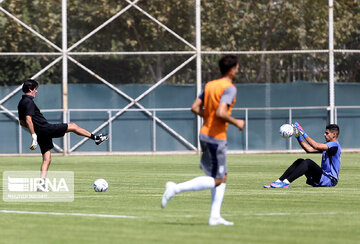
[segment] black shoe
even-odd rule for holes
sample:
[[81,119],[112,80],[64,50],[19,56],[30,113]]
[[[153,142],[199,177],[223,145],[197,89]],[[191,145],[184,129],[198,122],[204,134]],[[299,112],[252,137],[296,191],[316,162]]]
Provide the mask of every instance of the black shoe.
[[107,134],[100,134],[94,138],[96,139],[94,140],[96,145],[99,145],[110,138],[109,137]]

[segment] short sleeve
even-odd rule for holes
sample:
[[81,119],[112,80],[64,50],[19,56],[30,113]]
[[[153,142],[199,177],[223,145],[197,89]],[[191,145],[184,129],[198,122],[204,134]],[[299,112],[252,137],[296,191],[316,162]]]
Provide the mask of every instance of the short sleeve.
[[328,152],[328,154],[331,156],[335,155],[337,153],[338,147],[337,143],[329,142],[328,144],[327,142],[328,149],[329,147]]
[[29,115],[31,116],[35,115],[35,105],[33,101],[31,101],[25,104],[24,105],[25,111],[24,109],[25,115],[25,116]]
[[200,99],[203,101],[204,99],[204,91],[202,91],[198,97]]
[[225,89],[222,95],[220,100],[221,102],[225,102],[226,104],[231,105],[235,97],[237,92],[235,87],[233,86],[229,86],[229,87]]

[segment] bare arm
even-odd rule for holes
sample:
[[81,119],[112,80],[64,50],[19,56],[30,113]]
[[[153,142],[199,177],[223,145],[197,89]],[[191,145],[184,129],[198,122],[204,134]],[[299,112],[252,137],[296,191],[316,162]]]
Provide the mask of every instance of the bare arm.
[[203,117],[203,102],[200,98],[196,98],[193,103],[191,109],[191,111],[195,114],[200,116]]
[[227,104],[224,102],[220,102],[218,107],[216,111],[216,116],[221,119],[232,124],[241,130],[242,130],[245,125],[245,124],[244,120],[235,119],[235,118],[228,114],[227,109],[228,111],[228,104]]
[[327,151],[329,149],[327,144],[319,143],[314,140],[310,137],[309,136],[305,138],[305,139],[311,147],[315,150],[320,151],[318,152]]
[[[293,125],[295,132],[297,138],[299,143],[304,150],[309,153],[320,153],[324,151],[328,151],[329,149],[327,144],[319,143],[317,142],[307,135],[301,125],[297,122],[296,121],[294,125]],[[301,137],[298,136],[303,135],[303,136],[305,140],[304,142]],[[327,132],[324,133],[327,135]]]
[[32,143],[29,148],[32,150],[35,150],[36,149],[38,144],[37,139],[37,135],[35,133],[34,126],[32,120],[32,116],[28,115],[26,115],[26,124],[29,131],[32,137]]
[[26,126],[24,127],[27,127],[30,133],[30,134],[34,134],[35,133],[34,126],[32,120],[32,116],[28,115],[26,115]]
[[322,151],[326,151],[328,150],[328,146],[326,144],[320,143],[317,142],[310,137],[308,135],[308,137],[304,139],[307,141],[298,141],[301,147],[308,153],[321,153]]
[[299,141],[300,146],[308,153],[320,153],[320,151],[316,150],[307,143],[304,141],[300,142]]
[[22,120],[19,120],[20,125],[26,128],[27,128],[26,122]]

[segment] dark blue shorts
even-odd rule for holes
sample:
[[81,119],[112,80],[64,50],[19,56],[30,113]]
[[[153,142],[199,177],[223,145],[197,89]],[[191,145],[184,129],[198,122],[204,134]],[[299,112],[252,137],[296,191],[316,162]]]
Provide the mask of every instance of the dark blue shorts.
[[226,156],[227,146],[226,142],[220,143],[211,143],[200,140],[202,150],[201,163],[201,168],[207,176],[211,176],[211,177],[219,179],[223,179],[225,174],[227,174]]

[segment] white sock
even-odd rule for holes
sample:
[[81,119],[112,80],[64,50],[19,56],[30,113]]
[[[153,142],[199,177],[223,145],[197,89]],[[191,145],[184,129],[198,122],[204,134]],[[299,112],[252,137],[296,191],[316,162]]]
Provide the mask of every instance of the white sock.
[[221,207],[225,192],[226,187],[226,183],[221,183],[220,185],[212,189],[211,190],[211,199],[212,199],[211,203],[211,207],[210,218],[217,218],[221,216],[220,211],[221,213]]
[[291,184],[290,183],[286,178],[283,182],[287,184]]
[[175,192],[178,193],[186,191],[195,191],[213,188],[215,187],[215,179],[209,176],[199,176],[201,177],[197,177],[185,182],[177,184],[175,188]]
[[277,183],[281,182],[283,182],[279,179],[274,182],[279,182]]

